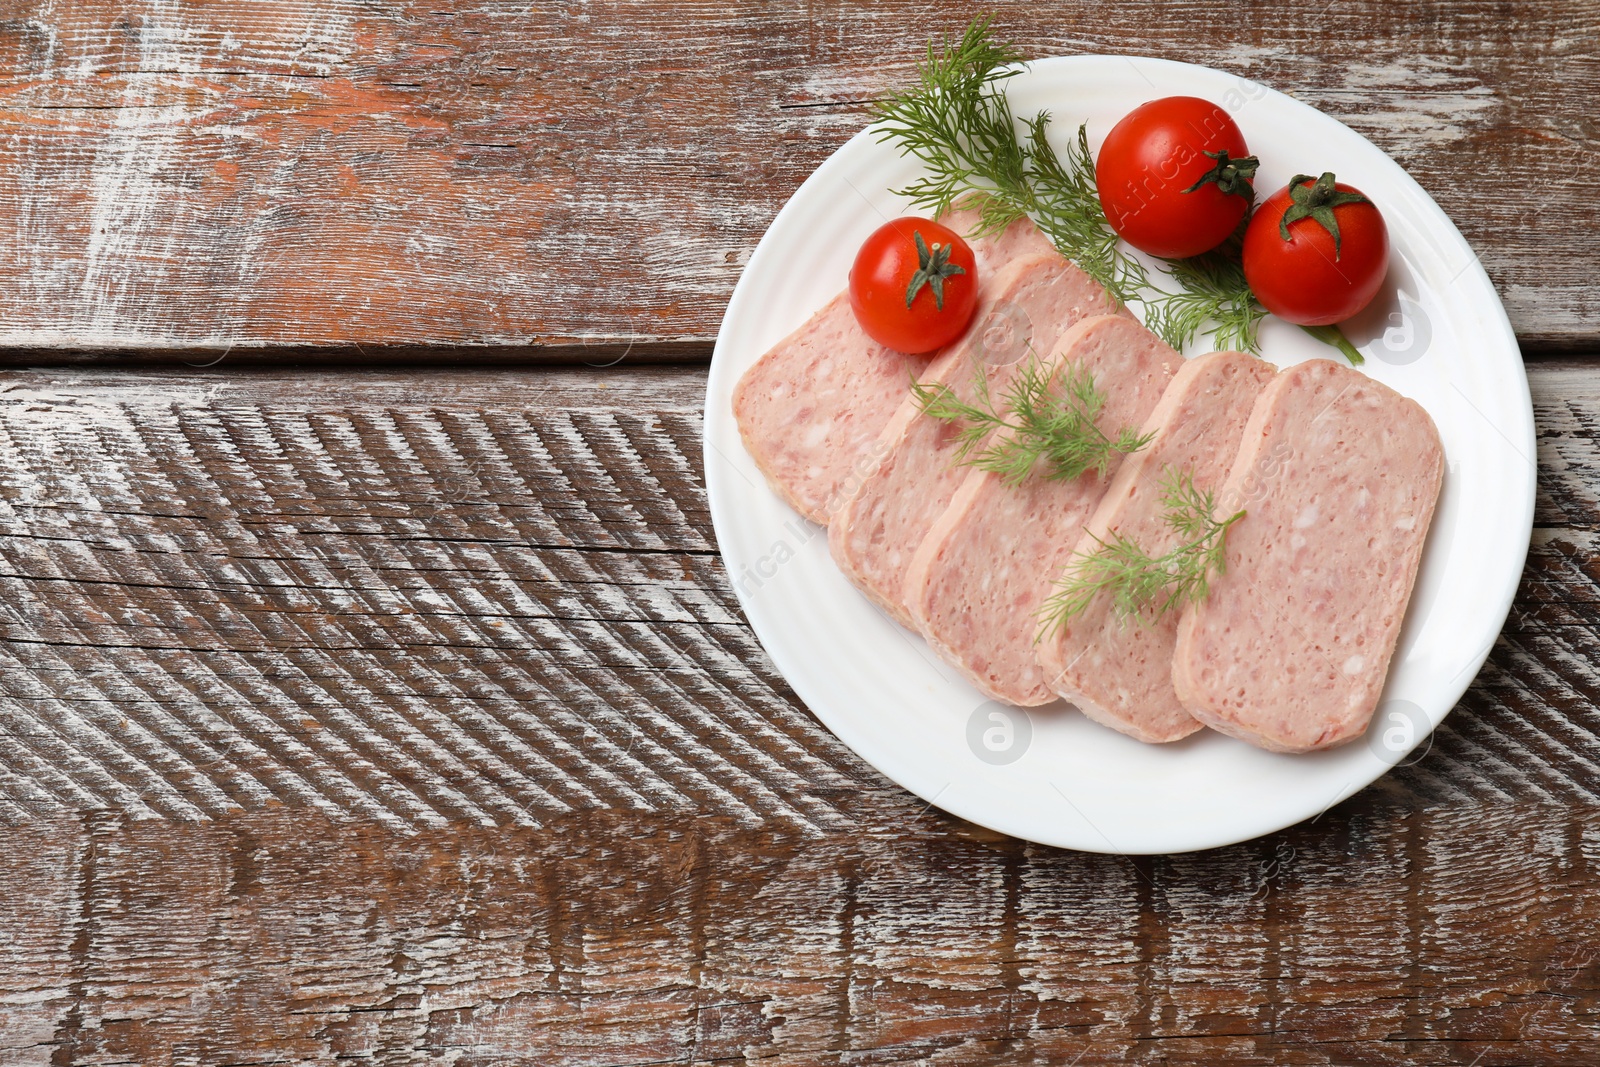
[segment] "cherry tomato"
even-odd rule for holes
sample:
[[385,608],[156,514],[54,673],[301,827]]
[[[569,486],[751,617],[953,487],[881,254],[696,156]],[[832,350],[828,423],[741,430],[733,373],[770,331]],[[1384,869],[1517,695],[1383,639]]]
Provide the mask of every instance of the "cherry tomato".
[[1371,301],[1386,278],[1389,250],[1388,230],[1376,206],[1351,186],[1337,182],[1330,171],[1316,179],[1300,174],[1258,208],[1247,230],[1242,251],[1245,276],[1264,308],[1288,322],[1309,326],[1334,324],[1352,317]]
[[925,219],[906,217],[889,222],[872,233],[859,250],[850,273],[849,290],[854,315],[867,334],[883,346],[905,353],[929,353],[954,341],[963,333],[975,312],[978,279],[974,254],[964,239],[945,226]]
[[1168,97],[1146,103],[1128,114],[1111,130],[1096,159],[1096,181],[1100,202],[1112,229],[1136,248],[1162,258],[1186,258],[1212,250],[1232,234],[1250,207],[1253,195],[1251,182],[1257,166],[1236,123],[1220,106],[1196,97]]

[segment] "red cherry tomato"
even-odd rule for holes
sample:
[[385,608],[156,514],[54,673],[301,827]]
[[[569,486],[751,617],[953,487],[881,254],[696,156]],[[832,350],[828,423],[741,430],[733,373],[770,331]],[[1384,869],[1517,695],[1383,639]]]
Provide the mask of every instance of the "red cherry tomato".
[[906,217],[889,222],[870,235],[859,250],[850,273],[849,292],[855,316],[866,333],[880,344],[905,353],[929,353],[956,340],[966,328],[975,311],[978,279],[974,255],[966,241],[947,227],[925,219]]
[[1286,321],[1302,325],[1327,325],[1347,320],[1371,302],[1386,277],[1389,251],[1388,231],[1378,208],[1351,186],[1336,182],[1331,171],[1314,180],[1302,174],[1265,201],[1257,210],[1247,230],[1242,251],[1246,279],[1265,308]]
[[1257,167],[1238,126],[1220,106],[1196,97],[1168,97],[1146,103],[1128,114],[1111,130],[1096,159],[1096,182],[1101,205],[1112,228],[1135,248],[1163,258],[1186,258],[1210,251],[1230,236],[1247,213],[1253,194],[1250,183]]

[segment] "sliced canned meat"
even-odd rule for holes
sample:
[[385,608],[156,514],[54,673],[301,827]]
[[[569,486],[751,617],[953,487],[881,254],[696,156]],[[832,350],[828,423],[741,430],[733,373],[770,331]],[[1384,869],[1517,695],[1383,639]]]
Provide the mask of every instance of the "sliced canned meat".
[[1186,609],[1179,625],[1172,670],[1176,693],[1189,714],[1210,727],[1273,751],[1300,752],[1337,746],[1363,734],[1377,706],[1414,584],[1445,471],[1444,449],[1432,420],[1420,405],[1359,372],[1323,359],[1283,370],[1263,391],[1252,411],[1235,465],[1223,490],[1223,507],[1235,501],[1249,513],[1228,531],[1225,574],[1214,580],[1207,599]]
[[[1047,479],[1040,460],[1031,475],[1015,486],[994,472],[972,468],[913,556],[908,569],[904,593],[911,617],[932,647],[991,699],[1031,707],[1055,699],[1036,655],[1037,612],[1123,458],[1115,454],[1104,476],[1092,470],[1072,479]],[[1059,378],[1073,371],[1087,371],[1105,400],[1095,425],[1107,437],[1143,423],[1182,364],[1182,357],[1134,319],[1121,315],[1103,315],[1081,320],[1063,335],[1043,370]]]
[[[846,290],[834,298],[799,328],[762,356],[741,378],[734,391],[733,409],[743,442],[775,492],[804,517],[826,525],[833,511],[850,495],[874,462],[872,446],[907,396],[908,386],[928,365],[928,357],[900,354],[873,341],[857,324]],[[995,273],[1015,258],[1056,252],[1032,222],[1023,218],[995,236],[971,239],[981,290],[991,286]],[[961,211],[945,215],[940,221],[961,233],[977,226],[977,212]]]
[[[957,464],[958,430],[953,424],[923,413],[913,397],[899,407],[874,446],[876,467],[833,516],[828,535],[833,559],[861,591],[906,626],[914,626],[904,600],[906,577],[912,557],[971,469]],[[999,273],[981,296],[973,327],[962,340],[944,351],[925,371],[922,382],[947,387],[962,401],[973,402],[978,375],[986,381],[992,397],[1001,395],[1025,359],[1052,352],[1060,336],[1082,318],[1116,311],[1114,300],[1099,284],[1063,257],[1053,254],[1016,259]]]
[[[1178,547],[1183,538],[1168,525],[1162,486],[1179,471],[1188,473],[1196,490],[1218,492],[1231,471],[1246,422],[1259,395],[1275,374],[1273,366],[1256,357],[1236,352],[1218,352],[1192,359],[1180,369],[1142,428],[1150,444],[1124,461],[1077,542],[1074,558],[1085,557],[1120,535],[1156,558]],[[1172,663],[1180,612],[1151,606],[1134,619],[1118,614],[1109,593],[1102,592],[1081,612],[1062,625],[1043,624],[1037,649],[1040,664],[1050,688],[1095,720],[1145,742],[1173,742],[1202,728],[1180,703],[1172,683]]]

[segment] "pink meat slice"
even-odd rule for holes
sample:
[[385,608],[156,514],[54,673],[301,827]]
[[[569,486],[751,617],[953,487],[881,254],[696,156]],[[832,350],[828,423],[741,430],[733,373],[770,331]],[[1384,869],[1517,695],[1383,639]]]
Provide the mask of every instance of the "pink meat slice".
[[[1176,548],[1181,538],[1167,524],[1161,488],[1169,472],[1188,471],[1197,489],[1217,491],[1228,476],[1254,402],[1276,372],[1273,367],[1254,356],[1222,351],[1191,360],[1179,370],[1142,429],[1153,436],[1147,447],[1125,460],[1086,526],[1073,556],[1087,555],[1120,534],[1155,556]],[[1037,648],[1040,667],[1054,692],[1075,704],[1090,718],[1146,742],[1171,742],[1202,728],[1179,701],[1172,682],[1172,664],[1180,613],[1149,610],[1137,620],[1117,616],[1109,595],[1102,595],[1065,626],[1044,625]]]
[[1266,387],[1254,406],[1222,497],[1249,509],[1227,537],[1226,574],[1214,581],[1208,599],[1187,609],[1179,625],[1171,675],[1178,696],[1191,715],[1208,726],[1273,751],[1300,752],[1336,746],[1363,734],[1377,705],[1412,590],[1444,474],[1444,452],[1437,430],[1424,408],[1356,370],[1317,359],[1282,372]]
[[[857,324],[846,290],[834,298],[802,326],[761,357],[741,378],[734,392],[733,409],[743,442],[775,492],[807,519],[824,524],[870,468],[870,448],[907,395],[908,383],[927,366],[929,357],[904,355],[875,343]],[[1034,224],[1024,218],[999,234],[971,240],[982,290],[1005,264],[1023,256],[1056,253]],[[942,221],[963,234],[977,225],[975,210],[949,213]]]
[[[971,469],[956,464],[957,430],[952,424],[924,415],[914,399],[905,400],[871,448],[877,466],[834,514],[828,540],[834,561],[861,591],[904,625],[915,627],[905,603],[906,576],[912,557]],[[975,376],[982,374],[995,398],[1001,395],[1029,354],[1053,352],[1058,338],[1079,319],[1115,311],[1114,301],[1101,286],[1061,256],[1053,254],[1018,258],[996,275],[992,287],[982,295],[972,328],[963,340],[945,351],[924,371],[922,382],[946,386],[965,401],[973,400]]]
[[[1028,707],[1055,699],[1036,657],[1037,611],[1119,464],[1115,459],[1104,477],[1092,471],[1072,480],[1051,480],[1038,471],[1016,486],[993,473],[969,468],[949,505],[920,544],[909,565],[904,589],[912,620],[933,648],[990,698]],[[1086,368],[1106,400],[1095,424],[1108,436],[1144,422],[1184,360],[1130,316],[1104,315],[1081,320],[1063,335],[1047,364],[1057,377],[1071,369]]]
[[941,223],[964,237],[973,251],[981,280],[993,276],[994,272],[1013,260],[1032,255],[1060,254],[1055,247],[1029,218],[1018,219],[1000,232],[980,237],[972,236],[980,224],[980,213],[974,209],[957,209],[942,214],[938,219]]

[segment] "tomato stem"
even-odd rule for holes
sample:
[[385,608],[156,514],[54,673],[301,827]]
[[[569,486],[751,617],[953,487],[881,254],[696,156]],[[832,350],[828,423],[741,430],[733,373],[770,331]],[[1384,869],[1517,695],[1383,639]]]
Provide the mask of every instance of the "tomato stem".
[[1341,235],[1334,209],[1346,204],[1371,202],[1359,193],[1336,189],[1334,172],[1325,172],[1314,181],[1309,175],[1296,175],[1289,183],[1289,193],[1292,203],[1280,219],[1280,235],[1285,242],[1290,241],[1289,224],[1309,216],[1324,228],[1335,240],[1335,261],[1341,257]]
[[944,283],[946,278],[967,273],[961,266],[948,262],[954,246],[935,243],[930,251],[920,231],[914,231],[914,240],[919,260],[919,268],[909,281],[905,301],[908,310],[912,305],[914,298],[925,284],[933,291],[937,310],[943,311]]
[[1223,194],[1241,196],[1248,202],[1253,201],[1254,193],[1252,182],[1259,165],[1258,159],[1253,156],[1246,156],[1231,160],[1226,148],[1215,152],[1205,151],[1204,155],[1216,161],[1215,166],[1183,192],[1193,193],[1208,183],[1215,183]]
[[1317,340],[1336,348],[1346,357],[1353,366],[1360,366],[1364,364],[1364,357],[1343,333],[1337,325],[1326,325],[1310,326],[1302,325],[1301,329]]

